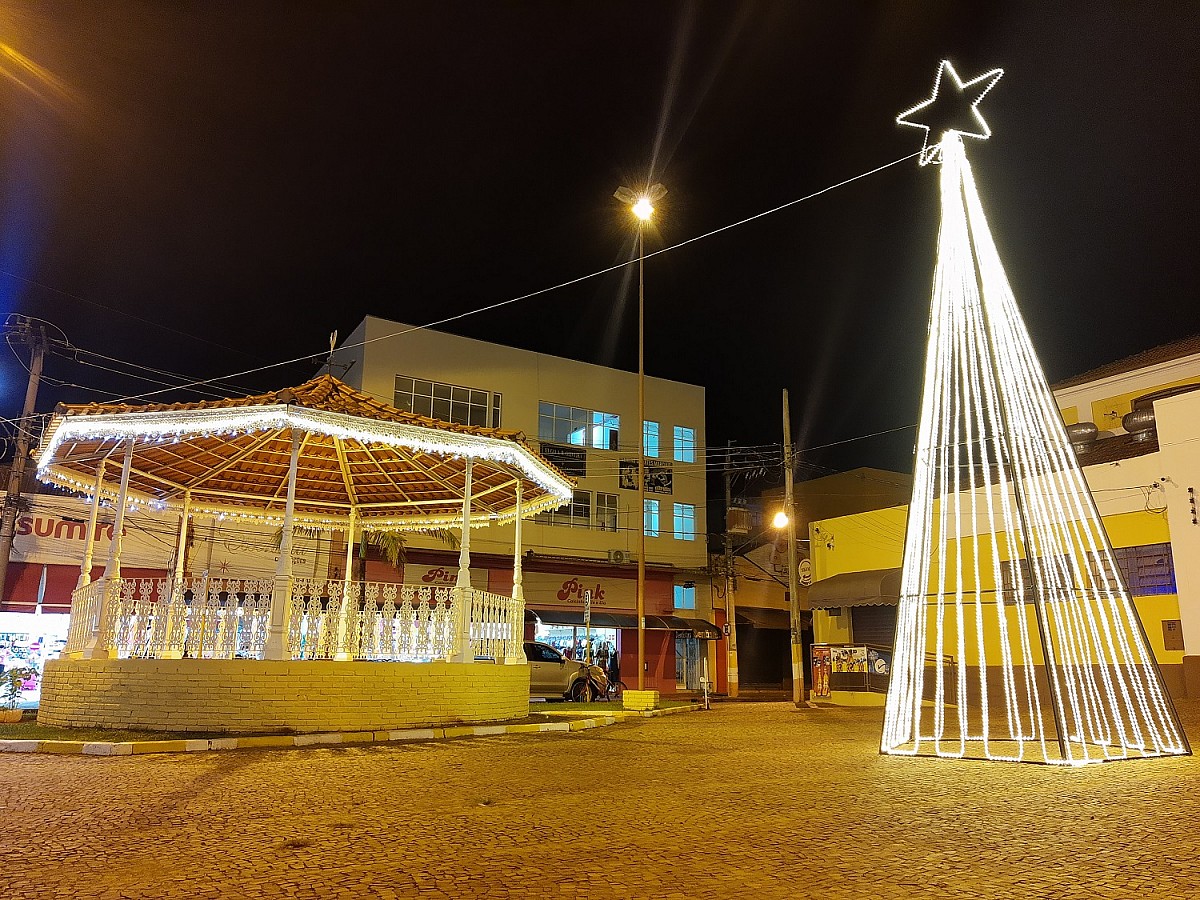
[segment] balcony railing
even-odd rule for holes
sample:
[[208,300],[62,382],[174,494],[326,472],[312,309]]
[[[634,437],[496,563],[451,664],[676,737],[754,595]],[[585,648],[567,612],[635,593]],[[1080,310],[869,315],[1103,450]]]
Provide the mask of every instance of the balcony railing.
[[[469,635],[469,657],[522,663],[524,602],[473,588],[332,580],[292,579],[283,619],[288,657],[295,660],[328,659],[430,661],[467,655],[466,640]],[[176,582],[171,578],[100,579],[74,592],[66,653],[96,652],[105,656],[153,658],[263,658],[275,580],[193,577]]]

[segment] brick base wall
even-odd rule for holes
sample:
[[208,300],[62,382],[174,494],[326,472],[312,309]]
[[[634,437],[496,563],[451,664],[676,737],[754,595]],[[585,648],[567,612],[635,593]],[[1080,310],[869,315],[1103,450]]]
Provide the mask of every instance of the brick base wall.
[[85,659],[58,659],[46,663],[37,722],[43,725],[207,732],[338,731],[394,729],[443,724],[499,721],[528,715],[530,667],[489,664],[316,661]]

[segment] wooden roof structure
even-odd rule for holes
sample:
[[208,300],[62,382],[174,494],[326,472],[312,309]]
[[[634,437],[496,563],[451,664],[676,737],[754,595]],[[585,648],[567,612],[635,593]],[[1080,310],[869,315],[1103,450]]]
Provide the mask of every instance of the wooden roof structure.
[[107,460],[101,497],[116,497],[127,442],[134,441],[129,498],[152,509],[181,509],[188,494],[193,513],[283,521],[293,430],[300,435],[294,520],[308,525],[343,527],[353,510],[359,526],[368,530],[461,527],[466,461],[472,460],[472,527],[510,522],[517,516],[517,484],[521,486],[520,517],[560,506],[572,497],[573,482],[528,445],[522,433],[443,422],[395,408],[326,374],[296,387],[248,397],[191,403],[133,405],[123,404],[60,405],[46,430],[38,456],[38,475],[43,481],[90,495],[95,493],[97,472]]

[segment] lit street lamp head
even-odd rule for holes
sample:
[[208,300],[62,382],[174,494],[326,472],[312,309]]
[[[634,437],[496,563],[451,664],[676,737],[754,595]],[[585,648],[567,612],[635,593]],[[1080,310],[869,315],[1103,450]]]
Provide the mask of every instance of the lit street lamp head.
[[654,203],[666,195],[667,191],[662,184],[656,183],[639,194],[624,186],[618,188],[614,194],[615,198],[629,205],[634,215],[640,220],[644,222],[649,220],[655,212]]
[[786,528],[789,523],[789,518],[786,512],[782,510],[775,513],[772,524],[774,528],[779,529]]

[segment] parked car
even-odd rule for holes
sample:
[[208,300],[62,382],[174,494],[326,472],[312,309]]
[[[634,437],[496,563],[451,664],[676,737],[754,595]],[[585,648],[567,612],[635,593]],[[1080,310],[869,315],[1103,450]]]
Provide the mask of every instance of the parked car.
[[607,680],[602,669],[594,665],[589,668],[581,661],[568,659],[554,647],[541,642],[526,641],[523,649],[531,667],[530,696],[548,699],[568,699],[576,701],[594,700],[607,691]]

